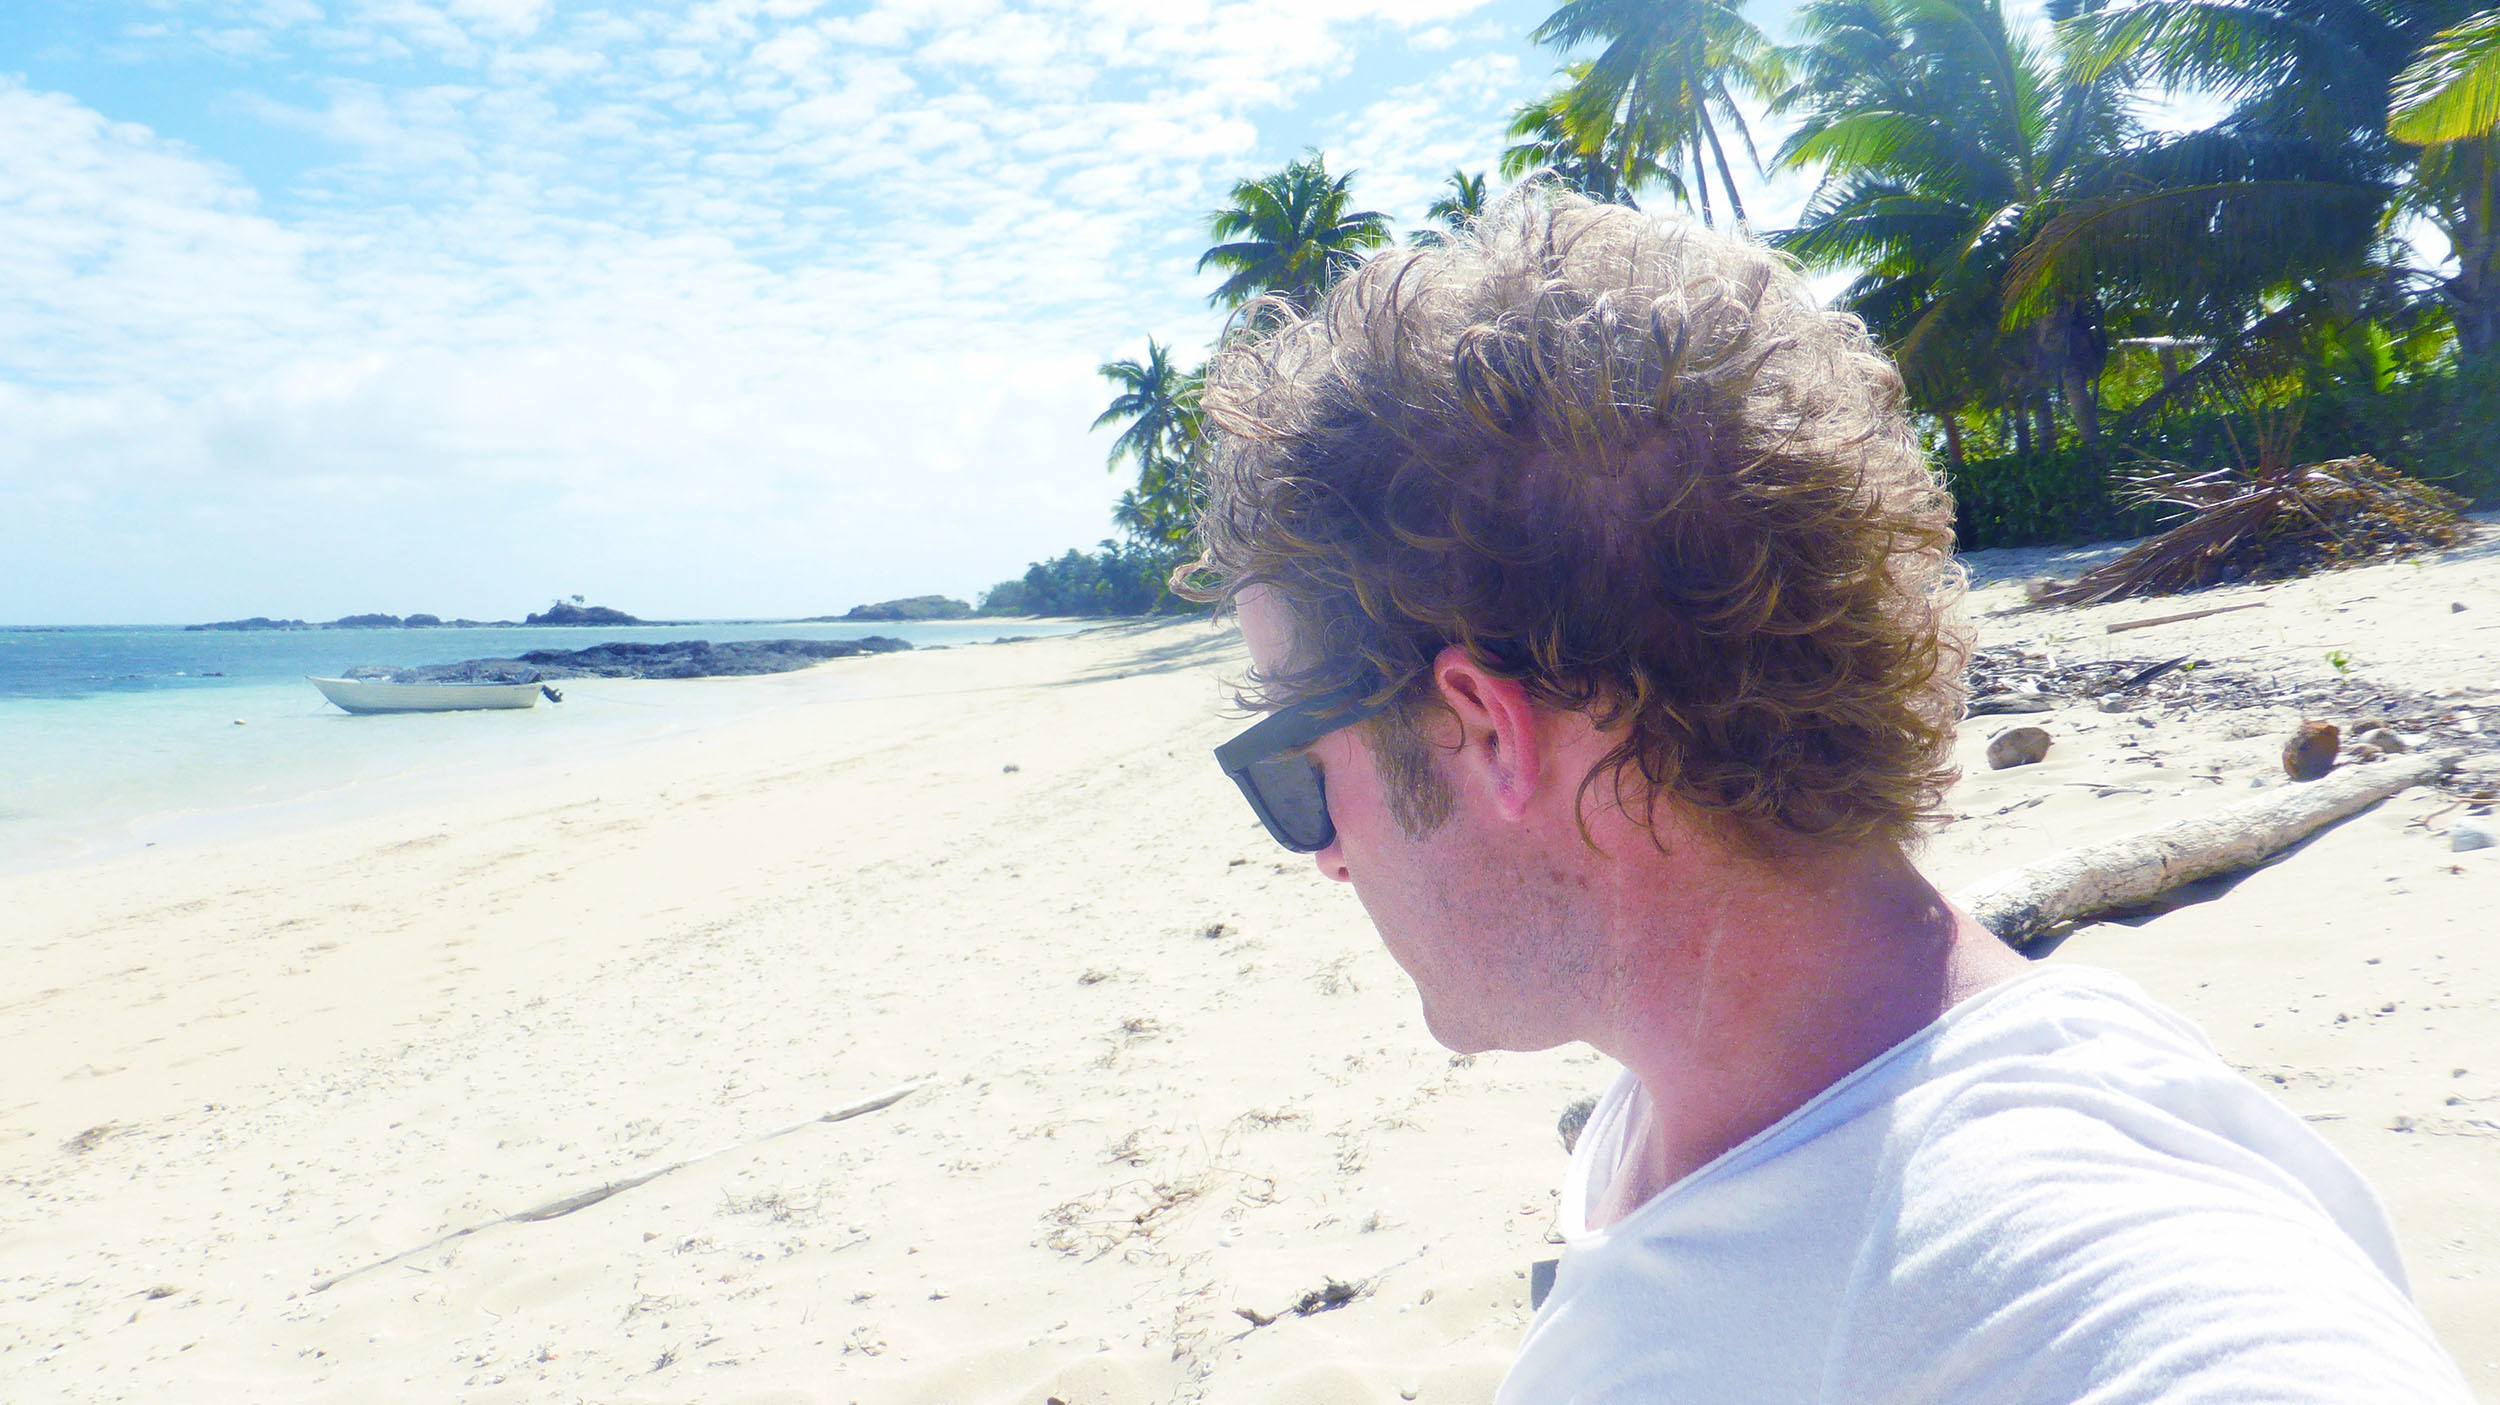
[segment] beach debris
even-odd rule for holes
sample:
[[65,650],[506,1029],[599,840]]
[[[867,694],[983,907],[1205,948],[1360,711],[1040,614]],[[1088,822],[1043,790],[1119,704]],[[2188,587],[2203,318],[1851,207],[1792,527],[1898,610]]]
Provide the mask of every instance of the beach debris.
[[2312,720],[2302,722],[2282,749],[2282,763],[2286,775],[2295,781],[2310,782],[2325,776],[2333,767],[2338,754],[2340,739],[2339,729],[2332,724]]
[[1966,716],[1975,717],[1994,715],[2044,713],[2055,710],[2054,700],[2039,692],[1991,695],[1973,700],[1966,709]]
[[63,1143],[62,1150],[73,1155],[83,1155],[122,1130],[117,1123],[107,1122],[90,1127]]
[[1003,765],[1002,770],[1002,774],[1015,774],[1020,772],[1021,768],[1019,764],[1010,762]]
[[2487,819],[2470,816],[2453,821],[2449,832],[2451,852],[2468,852],[2491,848],[2500,847],[2500,829]]
[[1294,1304],[1275,1313],[1264,1313],[1252,1307],[1237,1307],[1234,1312],[1257,1327],[1270,1325],[1288,1315],[1307,1317],[1344,1306],[1372,1292],[1372,1280],[1341,1281],[1332,1276],[1325,1281],[1322,1287],[1304,1293]]
[[2358,732],[2355,738],[2356,744],[2369,746],[2384,754],[2405,754],[2414,749],[2404,737],[2385,727],[2371,727]]
[[2283,462],[2292,437],[2262,435],[2257,465],[2197,472],[2175,464],[2157,464],[2126,479],[2125,496],[2135,503],[2171,507],[2187,514],[2179,524],[2045,595],[2045,604],[2083,604],[2176,592],[2231,582],[2289,578],[2336,566],[2456,545],[2467,537],[2463,498],[2412,479],[2366,455],[2302,465]]
[[1566,1154],[1575,1151],[1577,1141],[1594,1111],[1597,1099],[1593,1097],[1583,1097],[1569,1104],[1558,1119],[1557,1130]]
[[2097,710],[2106,714],[2126,713],[2133,706],[2132,701],[2123,694],[2113,693],[2102,697],[2096,703]]
[[2132,674],[2109,690],[2114,693],[2133,692],[2164,676],[2191,663],[2195,655],[2179,655],[2145,667]]
[[2463,601],[2452,601],[2449,608],[2451,613],[2463,613],[2467,611],[2468,607]]
[[242,718],[236,718],[232,720],[231,726],[244,726],[248,725],[247,720]]
[[2181,623],[2239,611],[2264,607],[2269,602],[2257,601],[2235,605],[2215,607],[2130,621],[2116,622],[2105,625],[2105,633],[2116,634],[2175,623]]
[[817,1125],[840,1122],[890,1107],[919,1090],[921,1083],[910,1083],[874,1097],[748,1139],[664,1165],[639,1175],[623,1179],[451,1232],[412,1249],[316,1282],[306,1295],[321,1293],[347,1280],[427,1252],[479,1232],[507,1224],[537,1223],[570,1215],[676,1171]]
[[2038,726],[2020,726],[1998,733],[1987,744],[1986,757],[1992,769],[2001,770],[2038,763],[2046,754],[2052,743],[2050,734]]
[[2078,847],[1988,877],[1955,892],[1954,901],[2000,938],[2018,947],[2094,913],[2144,903],[2185,884],[2254,866],[2314,831],[2409,788],[2444,776],[2459,763],[2458,752],[2446,751],[2395,758],[2379,766],[2344,771],[2314,784],[2241,799],[2205,814],[2113,840]]

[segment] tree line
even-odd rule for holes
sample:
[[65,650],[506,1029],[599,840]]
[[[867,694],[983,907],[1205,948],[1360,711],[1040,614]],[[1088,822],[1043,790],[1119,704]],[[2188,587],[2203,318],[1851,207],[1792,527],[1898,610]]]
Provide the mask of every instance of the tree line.
[[[1900,363],[1918,422],[1955,489],[1967,549],[2147,529],[2155,520],[2122,492],[2126,466],[2150,460],[2243,466],[2253,425],[2317,458],[2365,452],[2488,503],[2500,494],[2488,429],[2500,387],[2500,11],[2461,0],[2051,0],[2045,27],[2010,22],[1999,0],[1808,0],[1787,43],[1763,33],[1738,0],[1565,0],[1530,36],[1560,60],[1553,91],[1515,111],[1489,172],[1453,171],[1408,242],[1428,246],[1485,213],[1491,176],[1571,188],[1600,201],[1677,208],[1708,225],[1753,228],[1737,170],[1803,172],[1816,186],[1791,227],[1753,231],[1811,268],[1850,275],[1838,299]],[[1117,429],[1109,463],[1135,476],[1114,512],[1122,540],[1027,571],[1032,599],[1093,573],[1076,598],[1170,609],[1158,573],[1188,558],[1204,440],[1197,400],[1205,369],[1150,338],[1143,355],[1100,367],[1116,393],[1094,426]],[[1315,150],[1231,187],[1197,268],[1223,275],[1209,301],[1226,310],[1268,296],[1305,309],[1394,234]],[[2148,99],[2199,93],[2220,115],[2192,129],[2161,128],[2144,119]]]

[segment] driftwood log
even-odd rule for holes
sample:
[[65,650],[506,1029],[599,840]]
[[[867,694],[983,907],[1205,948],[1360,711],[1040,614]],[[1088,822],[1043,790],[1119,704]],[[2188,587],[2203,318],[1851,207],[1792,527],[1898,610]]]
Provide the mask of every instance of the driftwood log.
[[818,1125],[843,1121],[890,1107],[921,1087],[915,1083],[712,1151],[667,1164],[641,1174],[562,1197],[535,1206],[445,1234],[422,1245],[316,1282],[306,1295],[321,1293],[347,1280],[405,1260],[485,1230],[508,1224],[536,1223],[569,1215],[669,1174],[735,1151]]
[[2255,866],[2313,832],[2413,786],[2440,778],[2458,764],[2459,752],[2399,756],[2365,766],[2341,768],[2318,782],[2292,785],[2134,835],[2065,850],[2041,860],[1987,877],[1954,893],[1953,900],[1997,936],[2018,947],[2092,914],[2144,903],[2186,883]]

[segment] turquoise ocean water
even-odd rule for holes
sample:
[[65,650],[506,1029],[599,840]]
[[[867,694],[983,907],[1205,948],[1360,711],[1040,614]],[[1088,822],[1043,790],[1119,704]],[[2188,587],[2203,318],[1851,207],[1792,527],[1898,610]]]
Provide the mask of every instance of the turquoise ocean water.
[[704,624],[607,628],[401,629],[193,633],[177,627],[0,627],[0,872],[77,863],[163,843],[280,826],[306,817],[380,804],[423,787],[445,792],[523,767],[572,764],[640,741],[732,720],[764,694],[748,690],[577,680],[559,683],[567,701],[522,711],[355,717],[331,707],[303,678],[364,664],[417,665],[619,642],[899,636],[920,647],[985,643],[1003,635],[1063,634],[1083,624],[984,621],[895,624]]

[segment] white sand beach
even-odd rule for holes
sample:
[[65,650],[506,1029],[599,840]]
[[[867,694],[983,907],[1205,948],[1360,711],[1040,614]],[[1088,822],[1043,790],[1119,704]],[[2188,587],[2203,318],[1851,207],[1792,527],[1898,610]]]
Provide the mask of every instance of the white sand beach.
[[[1243,662],[1232,632],[1183,621],[991,647],[851,659],[780,677],[640,686],[751,694],[753,716],[479,793],[262,837],[170,846],[107,864],[0,878],[0,1400],[1148,1402],[1486,1402],[1520,1337],[1563,1163],[1555,1114],[1611,1072],[1587,1050],[1456,1059],[1435,1045],[1351,893],[1271,845],[1207,755],[1233,729],[1221,681]],[[2452,800],[2417,788],[2165,913],[2083,926],[2044,959],[2113,966],[2178,1008],[2362,1168],[2388,1203],[2421,1304],[2480,1392],[2500,1391],[2500,850],[2451,852]],[[2041,669],[2193,657],[2132,709],[1973,719],[1960,744],[1968,772],[1928,861],[1946,884],[2282,785],[2279,745],[2308,705],[2221,706],[2271,686],[2408,695],[2453,725],[2500,728],[2500,542],[2440,556],[2168,601],[2042,611],[2014,609],[2051,552],[1981,558],[1980,644],[2048,654]],[[1993,773],[1979,757],[1997,727],[2030,721],[2056,737],[2043,764]],[[493,1222],[714,1150],[720,1153],[569,1213]],[[2105,623],[2250,600],[2263,607],[2113,636]],[[885,1109],[769,1135],[909,1084]],[[1335,1281],[1354,1297],[1306,1317],[1289,1309]]]

